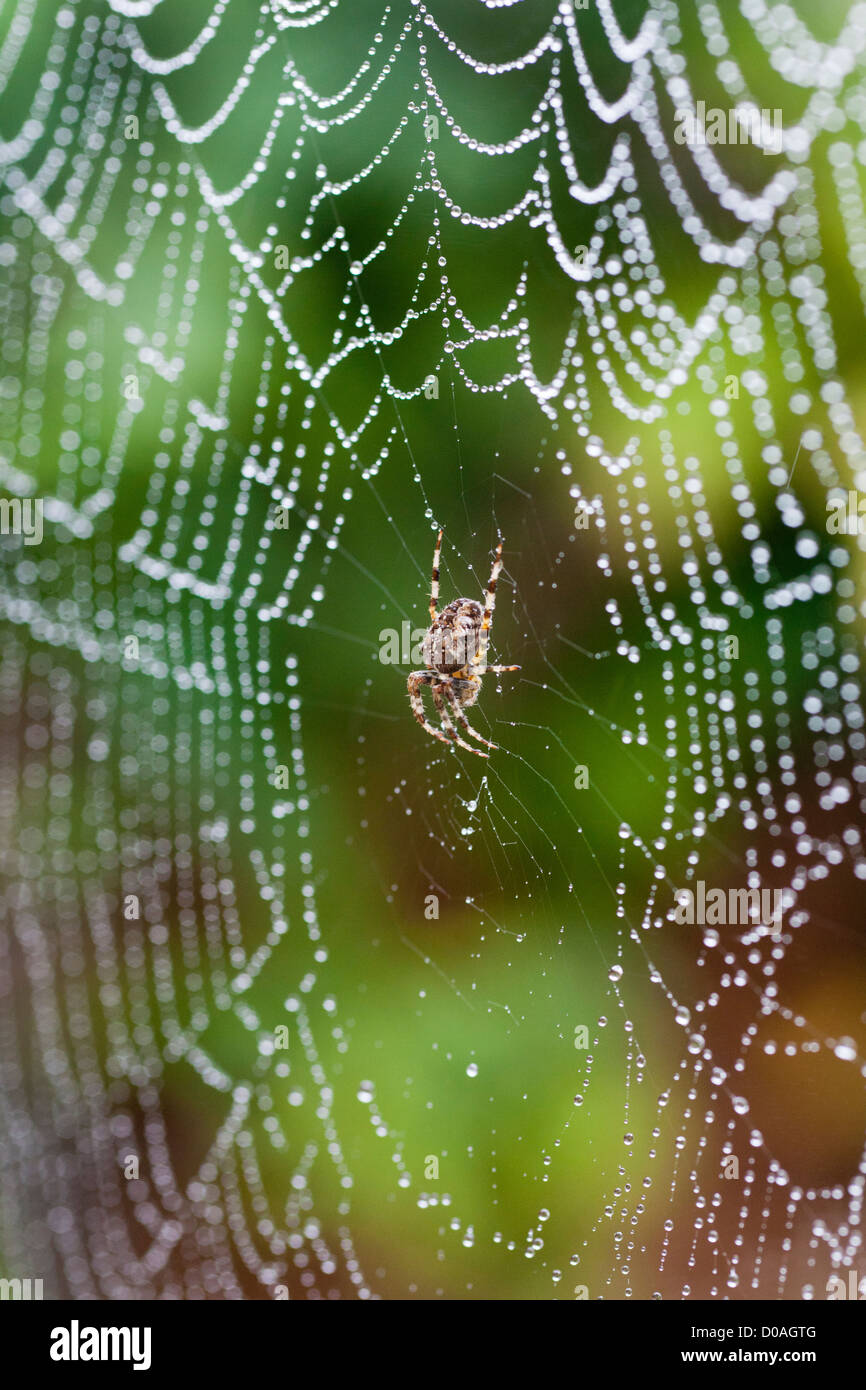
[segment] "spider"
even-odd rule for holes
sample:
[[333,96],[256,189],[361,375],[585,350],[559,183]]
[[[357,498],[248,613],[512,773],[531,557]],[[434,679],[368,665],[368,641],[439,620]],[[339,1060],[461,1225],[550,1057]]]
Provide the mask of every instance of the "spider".
[[[494,607],[497,580],[502,568],[502,540],[497,548],[483,606],[478,601],[466,598],[455,599],[437,616],[436,606],[439,594],[439,563],[443,533],[440,529],[434,551],[430,605],[431,625],[423,641],[422,654],[426,669],[413,672],[408,677],[408,690],[413,715],[425,731],[444,743],[452,742],[484,759],[490,756],[460,737],[452,721],[452,716],[469,735],[493,751],[497,746],[481,736],[469,724],[462,711],[475,703],[480,692],[481,678],[487,672],[497,673],[520,670],[518,665],[486,665],[486,655]],[[437,730],[427,720],[421,693],[424,685],[429,685],[442,728]]]

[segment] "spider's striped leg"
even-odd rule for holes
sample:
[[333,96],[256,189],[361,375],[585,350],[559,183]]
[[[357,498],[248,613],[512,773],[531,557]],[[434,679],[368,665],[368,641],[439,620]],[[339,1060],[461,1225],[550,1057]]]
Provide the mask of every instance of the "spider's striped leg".
[[505,672],[516,671],[522,668],[518,665],[494,665],[485,667],[483,671],[478,671],[477,674],[495,673],[497,674]]
[[492,616],[494,611],[497,582],[503,564],[501,556],[504,541],[500,540],[496,550],[494,561],[485,597],[485,605],[475,656],[470,664],[474,670],[481,663],[482,652],[486,647],[487,637],[489,630],[492,625]]
[[[469,723],[460,706],[459,701],[453,690],[447,687],[446,694],[452,713],[464,730],[471,736],[491,749],[495,750],[498,746],[480,735]],[[474,748],[472,751],[477,752]]]
[[437,606],[439,594],[439,565],[443,530],[440,528],[434,552],[430,604],[430,616],[431,624],[435,621],[437,614]]
[[[444,728],[454,742],[469,752],[487,759],[489,755],[473,747],[459,736],[450,719],[446,706],[446,696],[443,696],[441,688],[435,683],[432,687],[433,700]],[[446,691],[450,690],[449,684],[443,682]],[[449,693],[447,697],[450,704],[453,698]],[[466,722],[463,716],[459,716],[462,723]]]
[[416,720],[426,732],[444,743],[448,744],[451,740],[440,730],[433,727],[427,720],[420,691],[424,685],[431,685],[436,677],[432,672],[421,671],[410,674],[407,682],[411,708]]

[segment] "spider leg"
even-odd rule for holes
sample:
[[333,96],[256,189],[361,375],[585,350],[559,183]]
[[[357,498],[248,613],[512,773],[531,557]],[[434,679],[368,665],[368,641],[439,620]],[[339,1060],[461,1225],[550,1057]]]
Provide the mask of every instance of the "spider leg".
[[471,736],[491,749],[497,749],[498,745],[491,742],[479,734],[469,723],[459,704],[457,697],[451,690],[446,690],[446,697],[451,707],[451,712],[465,731]]
[[442,731],[433,727],[427,720],[420,691],[424,685],[431,685],[434,678],[431,672],[415,672],[410,675],[407,682],[411,708],[416,720],[427,733],[446,744],[452,742]]
[[495,601],[497,582],[503,564],[501,556],[503,545],[501,538],[497,547],[485,597],[485,607],[481,627],[479,631],[477,648],[471,665],[474,670],[481,661],[482,651],[486,646],[488,632],[491,627]]
[[479,678],[488,673],[499,673],[514,671],[522,669],[519,665],[502,665],[480,666],[473,663],[450,674],[453,680],[470,680],[476,677]]
[[434,552],[430,603],[430,616],[431,624],[435,621],[437,614],[437,606],[439,594],[439,564],[443,532],[440,528]]
[[[432,687],[433,700],[444,728],[454,742],[466,750],[476,755],[486,758],[490,756],[473,747],[460,737],[450,720],[446,705],[446,698],[451,702],[453,698],[450,694],[443,697],[442,691],[435,683]],[[461,723],[466,723],[464,716],[458,714]],[[443,682],[447,691],[448,686]]]

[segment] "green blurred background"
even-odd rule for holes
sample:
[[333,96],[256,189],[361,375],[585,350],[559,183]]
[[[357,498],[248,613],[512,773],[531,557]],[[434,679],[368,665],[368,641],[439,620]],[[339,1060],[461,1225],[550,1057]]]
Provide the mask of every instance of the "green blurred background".
[[[583,183],[597,185],[626,135],[634,177],[600,206],[570,198],[553,131],[499,158],[465,148],[447,129],[426,142],[424,69],[461,129],[490,144],[515,138],[548,92],[552,56],[498,77],[471,72],[423,15],[484,63],[516,60],[550,31],[557,5],[342,4],[316,22],[283,25],[280,8],[233,2],[195,63],[165,76],[146,69],[191,44],[211,6],[163,3],[131,33],[107,4],[78,5],[56,31],[56,6],[3,6],[3,41],[29,30],[0,104],[0,135],[13,141],[51,63],[78,96],[51,108],[3,198],[6,293],[4,476],[60,503],[37,553],[4,536],[6,749],[14,793],[7,803],[6,1269],[44,1274],[52,1296],[494,1298],[821,1297],[831,1264],[812,1222],[843,1223],[863,1144],[863,1077],[836,1044],[865,1044],[856,719],[837,759],[803,705],[823,672],[824,715],[860,662],[862,538],[827,535],[826,489],[849,484],[862,389],[862,305],[827,149],[858,134],[856,101],[816,139],[807,162],[726,147],[718,155],[733,182],[755,195],[781,166],[792,168],[792,193],[728,288],[726,313],[656,420],[625,417],[595,356],[584,301],[527,215],[482,229],[453,216],[439,189],[476,218],[516,206],[543,166],[562,241],[602,252],[596,280],[626,333],[645,321],[625,289],[648,288],[663,356],[704,310],[724,271],[699,259],[637,121],[601,122],[562,52],[563,114]],[[487,679],[472,721],[500,747],[488,764],[428,740],[410,717],[403,666],[381,662],[382,630],[424,626],[436,527],[445,527],[441,598],[482,595],[498,534],[505,546],[492,648],[521,672]],[[744,887],[751,872],[767,885],[798,884],[801,917],[778,950],[731,935],[716,949],[666,917],[687,878]],[[749,90],[795,125],[810,95],[776,72],[733,5],[722,18]],[[696,97],[729,106],[692,5],[657,7]],[[623,94],[631,69],[613,54],[601,7],[576,13],[586,63],[607,101]],[[674,167],[712,234],[731,244],[744,229],[672,143]],[[198,194],[202,178],[228,190],[253,169],[281,92],[295,100],[245,196],[221,208]],[[397,44],[387,80],[343,122],[312,95],[341,91],[370,52],[359,95]],[[351,334],[390,333],[411,307],[420,311],[395,341],[365,344],[311,379]],[[211,120],[241,78],[237,103],[204,143],[184,143],[166,100],[190,128]],[[821,42],[838,34],[847,6],[797,7]],[[120,301],[93,296],[50,211]],[[546,410],[526,383],[553,379],[572,333],[569,380]],[[640,215],[652,251],[628,269],[619,232]],[[820,774],[831,764],[852,795],[828,808]],[[647,5],[613,6],[625,35],[636,35]],[[838,358],[816,365],[815,320],[831,334]],[[641,411],[653,400],[619,368],[616,383]],[[812,317],[801,312],[803,274],[825,295]],[[656,72],[659,119],[670,140],[674,111]],[[43,173],[54,148],[91,161]],[[509,331],[465,347],[466,324]],[[290,498],[289,529],[273,529],[274,507]],[[594,507],[589,528],[574,525],[578,497]],[[268,1044],[281,1024],[290,1028],[286,1057]],[[744,1176],[721,1178],[725,1143]],[[141,919],[124,917],[126,895],[142,899]],[[841,424],[831,381],[853,411]]]

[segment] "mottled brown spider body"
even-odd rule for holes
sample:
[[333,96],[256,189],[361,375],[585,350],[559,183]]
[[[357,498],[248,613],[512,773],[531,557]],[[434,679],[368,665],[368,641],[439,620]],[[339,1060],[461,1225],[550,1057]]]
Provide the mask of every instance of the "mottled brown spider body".
[[[497,673],[518,670],[519,666],[487,666],[486,658],[498,577],[502,567],[502,541],[498,544],[483,607],[478,601],[465,598],[454,599],[438,616],[436,610],[439,588],[439,560],[443,533],[440,529],[434,554],[430,604],[431,625],[422,643],[422,654],[426,670],[413,672],[407,680],[411,706],[416,719],[428,733],[445,743],[452,742],[479,756],[489,757],[458,736],[452,718],[472,737],[492,750],[497,747],[477,733],[469,724],[463,711],[475,703],[480,692],[482,675],[488,671]],[[425,685],[430,686],[433,701],[440,719],[441,729],[434,728],[426,718],[421,692]]]
[[452,674],[470,663],[478,647],[482,626],[484,610],[479,602],[464,597],[450,602],[435,619],[425,636],[422,646],[422,657],[427,668],[445,674]]

